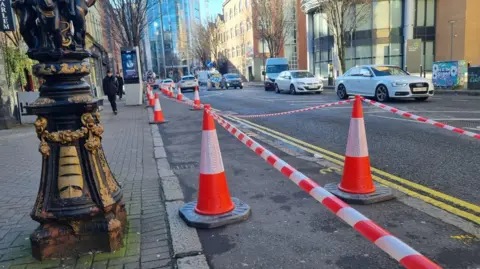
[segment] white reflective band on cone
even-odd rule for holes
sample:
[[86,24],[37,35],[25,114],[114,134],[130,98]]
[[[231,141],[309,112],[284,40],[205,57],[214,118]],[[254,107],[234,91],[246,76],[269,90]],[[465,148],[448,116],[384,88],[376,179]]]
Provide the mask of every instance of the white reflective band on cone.
[[161,106],[159,100],[160,99],[157,99],[155,100],[154,111],[161,111]]
[[349,132],[348,137],[346,153],[346,156],[355,157],[368,157],[368,149],[365,131],[364,118],[352,118],[350,122]]
[[205,131],[205,129],[202,133],[201,157],[200,164],[200,174],[218,174],[224,172],[224,168],[221,154],[217,136],[216,130],[211,130]]

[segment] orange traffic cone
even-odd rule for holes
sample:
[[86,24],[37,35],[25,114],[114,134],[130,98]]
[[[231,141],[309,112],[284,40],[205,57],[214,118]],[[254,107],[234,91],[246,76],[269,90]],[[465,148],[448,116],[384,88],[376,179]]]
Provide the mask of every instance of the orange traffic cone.
[[201,104],[199,95],[199,91],[198,86],[195,87],[194,100],[194,105],[192,109],[190,110],[201,110]]
[[205,104],[203,121],[202,142],[201,149],[199,187],[198,201],[185,204],[179,211],[180,215],[189,226],[200,228],[214,228],[246,220],[250,214],[250,207],[239,200],[230,196],[219,145],[213,117],[209,114],[210,106]]
[[155,100],[154,96],[153,91],[150,90],[149,92],[150,94],[149,104],[152,108],[155,104]]
[[327,184],[325,188],[345,201],[353,203],[368,204],[388,200],[394,198],[390,189],[381,185],[374,184],[371,173],[367,142],[363,114],[361,96],[356,96],[354,101],[348,136],[347,146],[344,164],[343,175],[340,184]]
[[181,91],[181,89],[182,88],[178,87],[177,92],[177,100],[182,101],[183,97],[183,95]]
[[150,124],[159,124],[168,122],[164,119],[164,118],[160,103],[159,98],[159,94],[157,93],[155,93],[155,97],[154,102],[155,100],[153,115],[153,122],[150,122]]

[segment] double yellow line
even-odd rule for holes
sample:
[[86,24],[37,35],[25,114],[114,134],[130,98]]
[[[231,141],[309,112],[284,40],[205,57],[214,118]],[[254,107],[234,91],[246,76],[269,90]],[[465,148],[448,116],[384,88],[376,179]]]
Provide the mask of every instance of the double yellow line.
[[[462,200],[434,190],[419,184],[415,183],[403,178],[396,176],[375,168],[371,166],[372,176],[374,180],[384,185],[400,191],[410,196],[415,197],[451,213],[460,216],[477,224],[480,224],[480,207]],[[257,131],[301,149],[312,154],[318,154],[327,160],[343,167],[344,161],[344,156],[338,154],[308,143],[303,141],[244,119],[240,119],[233,115],[225,117],[236,122],[242,123]]]

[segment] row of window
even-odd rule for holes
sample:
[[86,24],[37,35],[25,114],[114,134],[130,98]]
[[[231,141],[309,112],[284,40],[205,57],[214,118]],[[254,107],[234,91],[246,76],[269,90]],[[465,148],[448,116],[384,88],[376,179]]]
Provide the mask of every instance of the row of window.
[[243,7],[248,8],[249,4],[249,0],[240,0],[236,5],[235,3],[233,9],[233,13],[232,14],[232,9],[231,7],[227,13],[224,9],[225,18],[225,21],[232,19],[243,10]]
[[230,48],[232,49],[226,49],[220,52],[222,54],[227,58],[242,57],[246,55],[246,53],[247,49],[251,48],[251,42],[248,42],[248,44],[244,45],[243,44],[239,46],[235,47]]
[[[243,35],[245,32],[251,30],[251,24],[248,22],[242,22],[239,24],[235,25],[235,27],[234,28],[230,28],[230,31],[227,30],[226,32],[222,33],[220,33],[220,38],[221,42],[225,42],[231,38],[232,38]],[[246,26],[246,30],[245,28]]]

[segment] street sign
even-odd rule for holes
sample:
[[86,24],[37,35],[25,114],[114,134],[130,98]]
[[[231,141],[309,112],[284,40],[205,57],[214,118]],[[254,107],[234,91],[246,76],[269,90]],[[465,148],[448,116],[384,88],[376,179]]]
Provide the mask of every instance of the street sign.
[[14,31],[15,29],[14,17],[13,12],[11,5],[11,1],[9,0],[0,0],[0,31],[5,32],[10,31]]

